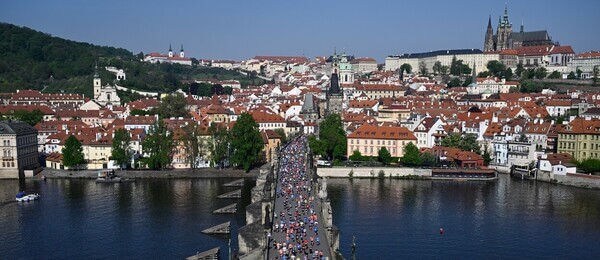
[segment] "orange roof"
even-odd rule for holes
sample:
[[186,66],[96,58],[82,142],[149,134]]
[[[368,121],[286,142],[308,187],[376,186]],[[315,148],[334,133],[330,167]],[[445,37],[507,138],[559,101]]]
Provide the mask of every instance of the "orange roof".
[[406,127],[396,126],[398,127],[380,126],[376,126],[367,124],[363,124],[363,125],[347,136],[349,138],[366,139],[376,139],[407,140],[417,140],[413,133],[409,131]]

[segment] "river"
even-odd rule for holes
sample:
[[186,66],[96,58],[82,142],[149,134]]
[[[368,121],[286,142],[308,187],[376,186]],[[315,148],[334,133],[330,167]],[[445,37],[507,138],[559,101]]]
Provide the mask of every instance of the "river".
[[491,182],[462,182],[382,179],[328,179],[328,194],[332,204],[334,224],[341,230],[340,241],[340,250],[346,258],[352,259],[351,248],[353,236],[356,244],[355,259],[413,259],[434,258],[485,259],[494,258],[509,259],[528,258],[596,259],[600,253],[600,191],[564,186],[542,182],[516,180],[502,174],[498,180]]
[[[383,179],[328,179],[328,192],[333,210],[334,224],[341,230],[340,249],[347,259],[352,259],[350,244],[354,235],[356,244],[356,259],[488,258],[548,258],[591,259],[600,255],[600,191],[563,186],[541,182],[514,180],[502,174],[499,180],[491,182],[463,182]],[[0,259],[40,259],[123,258],[179,259],[220,245],[222,260],[227,258],[228,237],[201,234],[200,230],[228,221],[232,223],[232,247],[237,247],[237,228],[245,224],[244,207],[249,204],[252,181],[246,180],[241,199],[216,199],[219,195],[237,188],[222,186],[235,178],[211,178],[207,179],[172,179],[138,180],[134,183],[114,184],[96,184],[93,180],[77,179],[49,179],[45,182],[27,180],[26,191],[41,193],[42,200],[30,203],[13,202],[19,185],[15,180],[0,180]],[[238,201],[238,215],[212,214],[213,210]],[[444,229],[443,235],[438,231]]]
[[[85,179],[49,179],[45,182],[28,180],[26,184],[26,191],[39,193],[43,197],[40,201],[25,203],[16,203],[14,197],[20,184],[15,180],[0,180],[0,259],[48,259],[115,258],[180,259],[220,245],[222,258],[226,259],[228,251],[228,237],[202,234],[200,230],[231,220],[232,234],[231,246],[237,248],[237,229],[245,223],[245,206],[250,203],[250,191],[254,182],[246,180],[241,199],[216,199],[218,195],[237,189],[236,187],[222,187],[224,183],[234,180],[229,178],[213,178],[209,179],[170,179],[138,180],[134,183],[107,184]],[[212,214],[213,210],[226,206],[238,201],[238,214]]]

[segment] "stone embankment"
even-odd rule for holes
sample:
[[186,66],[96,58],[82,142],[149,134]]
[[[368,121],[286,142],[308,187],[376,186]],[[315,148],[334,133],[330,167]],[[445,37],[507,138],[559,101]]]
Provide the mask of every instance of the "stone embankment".
[[[154,170],[115,170],[115,174],[123,178],[137,179],[166,178],[216,178],[218,177],[233,178],[257,177],[259,170],[253,170],[246,174],[243,170],[231,169],[223,169],[203,168],[194,170],[188,169]],[[95,179],[99,170],[86,170],[76,171],[49,169],[45,169],[35,177],[40,177],[44,176],[48,178],[65,178],[88,179]]]
[[430,169],[409,168],[403,167],[333,167],[331,168],[317,168],[317,173],[319,177],[344,178],[379,178],[383,177],[400,178],[408,178],[412,177],[417,178],[430,178],[432,175],[432,170]]
[[573,174],[569,173],[566,175],[553,175],[541,173],[537,175],[537,180],[555,183],[565,185],[583,188],[594,189],[600,189],[600,176],[584,174],[576,174],[578,173]]

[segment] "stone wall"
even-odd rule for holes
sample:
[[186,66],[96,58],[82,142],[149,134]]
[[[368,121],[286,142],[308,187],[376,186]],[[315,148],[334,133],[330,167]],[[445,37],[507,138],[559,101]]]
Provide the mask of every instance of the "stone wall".
[[317,168],[317,173],[320,177],[343,178],[353,177],[356,178],[376,178],[381,177],[382,173],[384,177],[405,177],[410,176],[427,177],[431,177],[431,169],[405,168],[407,167],[333,167],[331,168]]
[[564,185],[573,186],[583,188],[596,189],[600,189],[600,176],[589,175],[585,174],[576,174],[558,175],[554,174],[553,176],[550,172],[539,171],[537,176],[537,180],[561,184]]

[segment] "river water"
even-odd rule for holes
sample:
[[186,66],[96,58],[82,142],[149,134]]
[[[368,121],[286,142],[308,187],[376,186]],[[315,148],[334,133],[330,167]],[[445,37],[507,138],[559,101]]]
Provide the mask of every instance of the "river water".
[[[211,179],[172,179],[138,180],[134,183],[111,184],[101,183],[97,184],[94,180],[85,180],[49,179],[45,182],[27,180],[26,187],[27,192],[38,192],[43,197],[40,201],[25,203],[18,203],[13,200],[19,186],[18,180],[0,180],[0,259],[53,259],[112,258],[181,259],[201,251],[220,246],[222,259],[226,259],[228,251],[228,237],[202,234],[201,230],[231,220],[232,234],[231,246],[237,246],[237,229],[245,224],[245,206],[250,203],[250,191],[254,182],[246,180],[241,199],[216,199],[218,195],[240,188],[232,187],[222,187],[224,183],[234,180],[225,178]],[[236,202],[238,202],[238,214],[212,214],[213,210]]]
[[[328,179],[328,194],[332,204],[334,224],[341,230],[340,241],[340,250],[346,258],[352,259],[351,248],[353,236],[356,244],[355,259],[421,259],[425,258],[476,259],[554,258],[569,259],[597,259],[600,254],[600,191],[563,186],[547,183],[512,179],[506,175],[501,175],[499,180],[492,182],[467,182],[404,180]],[[440,227],[444,232],[441,236]]]
[[[597,258],[600,253],[600,191],[583,189],[540,182],[514,180],[502,174],[499,180],[492,182],[459,182],[408,180],[328,179],[328,191],[333,209],[334,224],[341,230],[340,249],[347,259],[351,259],[351,242],[354,235],[356,244],[356,259],[475,258],[548,258],[581,259]],[[92,180],[67,180],[27,181],[27,191],[41,193],[42,200],[31,203],[14,203],[14,197],[19,185],[17,181],[0,180],[0,259],[36,259],[127,258],[180,259],[220,245],[222,260],[227,258],[228,237],[201,234],[200,230],[228,221],[232,223],[232,247],[237,247],[237,228],[245,224],[244,207],[249,204],[252,181],[246,180],[241,199],[216,199],[218,195],[237,189],[221,185],[235,179],[216,178],[212,179],[171,179],[141,180],[126,184],[97,184]],[[238,215],[212,214],[213,210],[238,201]],[[440,236],[439,228],[444,228],[444,234]]]

